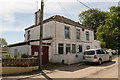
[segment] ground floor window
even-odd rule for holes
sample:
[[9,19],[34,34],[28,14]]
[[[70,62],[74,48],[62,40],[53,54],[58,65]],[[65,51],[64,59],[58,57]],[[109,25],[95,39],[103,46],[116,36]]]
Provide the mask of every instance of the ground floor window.
[[70,52],[71,49],[70,44],[66,44],[66,53],[67,55],[69,51]]
[[79,45],[79,52],[82,52],[82,45]]
[[64,45],[60,43],[59,45],[58,43],[58,54],[63,54],[64,52]]
[[76,45],[74,44],[72,44],[72,53],[76,53]]
[[90,46],[86,46],[87,51],[89,48],[90,50]]

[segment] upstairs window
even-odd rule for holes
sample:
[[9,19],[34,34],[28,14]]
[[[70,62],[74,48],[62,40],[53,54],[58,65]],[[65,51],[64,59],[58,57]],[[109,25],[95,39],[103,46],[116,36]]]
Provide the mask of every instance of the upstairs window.
[[80,30],[78,29],[76,29],[76,39],[80,39]]
[[64,47],[64,45],[62,44],[58,44],[58,54],[63,54],[64,52],[63,53]]
[[28,31],[27,40],[30,40],[30,30]]
[[70,32],[68,31],[70,31],[69,28],[70,27],[65,27],[65,38],[67,38],[65,39],[70,38]]
[[89,41],[89,32],[86,32],[86,40]]

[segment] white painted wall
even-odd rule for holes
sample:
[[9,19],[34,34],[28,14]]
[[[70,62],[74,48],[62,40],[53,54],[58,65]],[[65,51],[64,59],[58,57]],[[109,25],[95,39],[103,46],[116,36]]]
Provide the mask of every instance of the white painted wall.
[[0,53],[0,58],[2,58],[2,53]]
[[[43,24],[43,38],[48,38],[53,37],[53,29],[54,21],[50,21],[50,22]],[[31,28],[25,31],[25,42],[27,39],[28,32],[30,29],[30,40],[34,40],[39,39],[40,33],[40,26],[35,26],[37,27]]]
[[[86,31],[90,32],[89,33],[89,40],[90,38],[89,42],[93,42],[94,40],[94,32],[90,30],[84,29],[86,30],[82,31],[82,28],[70,25],[64,23],[58,22],[56,22],[56,39],[62,41],[66,41],[64,40],[76,42],[77,40],[76,37],[76,29],[79,29],[80,31],[80,40],[77,41],[85,41],[86,41]],[[64,31],[65,26],[69,27],[70,29],[70,39],[65,39],[65,34],[64,36],[65,32],[64,34],[65,29]]]
[[[52,48],[53,46],[52,50],[53,48],[52,52],[53,50],[53,62],[62,62],[63,59],[66,64],[71,64],[80,62],[84,59],[82,59],[83,55],[83,53],[85,50],[86,50],[86,46],[90,46],[91,49],[96,48],[97,45],[97,48],[100,48],[100,43],[99,41],[95,41],[94,38],[94,31],[89,30],[85,29],[84,30],[84,31],[81,30],[83,29],[75,26],[74,26],[58,22],[55,22],[54,30],[53,33],[54,33],[56,37],[54,38],[53,39],[53,43]],[[70,55],[66,54],[66,44],[70,44],[71,46],[71,51],[72,49],[72,44],[76,44],[76,53],[71,53]],[[70,29],[70,39],[65,39],[65,32],[64,34],[65,29],[64,31],[65,26],[69,27]],[[59,43],[63,43],[64,45],[64,54],[58,54],[58,45]],[[77,40],[76,37],[76,29],[79,29],[80,31],[80,40]],[[77,53],[78,51],[78,45],[82,45],[82,51],[84,51],[81,53]],[[89,33],[89,41],[86,41],[86,31],[90,32]],[[75,57],[75,55],[78,55],[78,57]]]
[[[66,54],[61,55],[63,54],[57,54],[59,55],[55,54],[54,57],[54,62],[57,62],[62,63],[62,60],[64,60],[64,63],[67,64],[71,64],[78,63],[83,61],[83,54],[79,53],[75,54],[74,53],[70,53],[66,55]],[[76,55],[77,55],[77,56],[76,57]]]
[[28,50],[29,52],[28,48],[29,50],[28,45],[24,45],[22,46],[18,46],[12,47],[8,47],[8,51],[10,54],[10,56],[14,57],[15,55],[15,54],[14,50],[17,49],[17,55],[19,52],[20,55],[25,54],[27,55],[29,53]]
[[101,48],[101,42],[97,40],[94,40],[93,44],[94,48]]
[[[83,51],[87,50],[86,49],[86,45],[87,47],[89,44],[90,48],[95,48],[95,46],[100,47],[100,43],[98,41],[94,41],[94,31],[89,30],[85,29],[84,30],[83,32],[82,29],[82,28],[70,25],[58,22],[56,22],[56,26],[54,27],[56,30],[57,31],[53,33],[56,33],[55,45],[54,43],[55,47],[56,46],[54,50],[56,50],[55,54],[58,54],[58,43],[64,43],[64,49],[64,53],[66,53],[65,49],[66,45],[65,47],[66,44],[72,44],[70,45],[75,44],[77,45],[75,46],[82,45]],[[70,31],[70,39],[65,39],[65,32],[64,34],[65,30],[65,28],[64,30],[65,26],[69,27]],[[80,40],[77,40],[76,37],[76,29],[79,29],[80,31]],[[89,41],[86,40],[86,31],[90,32],[89,33]],[[72,49],[72,46],[71,47]]]

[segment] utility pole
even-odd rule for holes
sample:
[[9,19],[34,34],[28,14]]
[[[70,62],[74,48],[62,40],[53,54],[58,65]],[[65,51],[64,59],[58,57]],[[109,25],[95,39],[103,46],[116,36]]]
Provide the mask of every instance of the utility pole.
[[42,71],[42,45],[43,33],[43,14],[44,2],[45,1],[41,0],[41,6],[40,19],[40,36],[39,49],[39,70]]

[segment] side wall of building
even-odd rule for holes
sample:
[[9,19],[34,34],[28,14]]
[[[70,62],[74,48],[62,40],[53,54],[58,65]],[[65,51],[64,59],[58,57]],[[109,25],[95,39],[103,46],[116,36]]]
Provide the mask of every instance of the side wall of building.
[[29,50],[28,45],[22,45],[20,46],[8,47],[8,51],[10,54],[10,56],[15,57],[13,56],[18,56],[24,54],[28,55],[29,51],[28,48]]
[[[43,39],[48,38],[52,38],[53,36],[53,27],[54,23],[53,25],[54,21],[50,21],[50,22],[43,24]],[[27,41],[28,39],[28,31],[30,31],[30,39],[29,40],[35,40],[39,39],[40,33],[40,26],[35,26],[37,27],[31,28],[25,31],[25,41]]]

